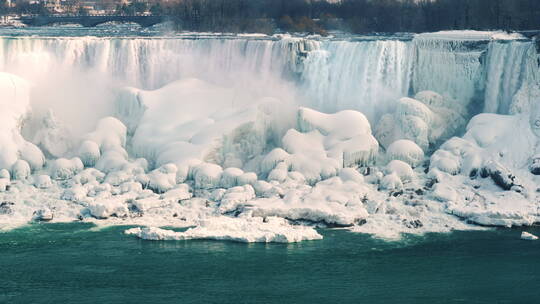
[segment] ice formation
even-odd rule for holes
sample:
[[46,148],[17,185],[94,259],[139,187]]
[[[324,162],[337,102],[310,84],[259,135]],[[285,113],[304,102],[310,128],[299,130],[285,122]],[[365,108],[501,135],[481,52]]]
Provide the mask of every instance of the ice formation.
[[[81,221],[138,226],[125,232],[150,240],[214,239],[247,242],[295,242],[321,239],[316,227],[340,227],[389,239],[398,239],[402,233],[446,232],[458,229],[480,229],[472,224],[503,226],[531,225],[540,221],[538,210],[540,175],[540,116],[537,54],[533,42],[517,34],[466,31],[419,34],[411,38],[351,40],[280,37],[252,37],[189,39],[137,39],[81,38],[69,39],[13,38],[0,45],[0,129],[0,228],[15,227],[33,221]],[[80,69],[110,80],[100,98],[70,106],[43,99],[47,70],[78,78]],[[167,226],[189,228],[182,232],[158,228]],[[41,69],[30,69],[27,64],[39,59]],[[87,128],[72,125],[78,118]],[[84,110],[95,106],[94,116]],[[67,91],[53,97],[70,97]]]
[[538,240],[538,237],[530,233],[524,231],[521,235],[521,239],[526,240]]
[[261,218],[259,217],[254,217],[242,219],[233,219],[226,217],[219,217],[202,221],[199,225],[184,232],[177,232],[153,227],[145,228],[133,228],[125,231],[126,234],[135,235],[141,239],[152,240],[180,240],[203,239],[226,240],[249,243],[257,242],[270,243],[268,242],[285,243],[298,242],[306,240],[318,240],[323,238],[315,229],[309,227],[297,226],[293,226],[287,223],[284,219],[272,217]]

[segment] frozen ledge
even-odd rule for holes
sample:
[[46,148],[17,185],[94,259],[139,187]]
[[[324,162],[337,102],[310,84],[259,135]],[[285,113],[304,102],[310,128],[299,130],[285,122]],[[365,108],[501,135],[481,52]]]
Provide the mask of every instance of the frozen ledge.
[[259,217],[249,218],[239,218],[217,217],[202,221],[198,227],[191,228],[184,232],[179,232],[153,227],[134,228],[126,230],[124,234],[134,235],[142,239],[149,240],[192,240],[196,239],[225,240],[240,242],[251,243],[257,242],[264,243],[290,243],[299,242],[307,240],[319,240],[323,238],[316,230],[310,227],[296,226],[291,225],[284,219],[273,217],[263,218]]

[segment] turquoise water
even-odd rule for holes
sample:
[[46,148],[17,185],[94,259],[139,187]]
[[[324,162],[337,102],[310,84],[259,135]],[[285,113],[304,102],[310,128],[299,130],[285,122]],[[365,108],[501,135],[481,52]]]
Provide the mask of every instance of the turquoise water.
[[[475,232],[458,232],[450,234],[434,234],[423,237],[407,237],[403,242],[389,243],[341,230],[321,230],[325,240],[291,244],[250,244],[210,241],[193,241],[161,242],[143,241],[122,234],[124,227],[116,227],[98,230],[87,224],[45,224],[31,226],[0,234],[0,303],[532,303],[540,301],[540,242],[523,241],[519,239],[520,231],[507,229]],[[527,230],[539,234],[540,229],[535,228]]]

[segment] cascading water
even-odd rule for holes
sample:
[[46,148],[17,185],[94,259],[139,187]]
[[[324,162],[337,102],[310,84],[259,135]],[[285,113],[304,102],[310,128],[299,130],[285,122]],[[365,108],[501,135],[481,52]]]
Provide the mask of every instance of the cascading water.
[[388,110],[395,99],[426,90],[431,90],[448,97],[465,106],[474,105],[472,110],[507,114],[513,97],[523,84],[534,80],[528,67],[535,64],[536,52],[531,41],[516,40],[504,41],[491,40],[490,36],[456,37],[442,35],[420,34],[411,39],[370,39],[351,41],[302,39],[298,38],[273,39],[238,37],[194,39],[190,38],[107,38],[85,37],[56,38],[46,37],[0,37],[0,70],[16,74],[37,83],[50,78],[50,71],[70,77],[75,70],[107,82],[111,86],[130,86],[146,89],[156,89],[178,79],[191,77],[242,90],[253,90],[259,94],[283,98],[276,92],[297,92],[286,97],[326,112],[334,112],[345,109],[361,110],[372,121]]

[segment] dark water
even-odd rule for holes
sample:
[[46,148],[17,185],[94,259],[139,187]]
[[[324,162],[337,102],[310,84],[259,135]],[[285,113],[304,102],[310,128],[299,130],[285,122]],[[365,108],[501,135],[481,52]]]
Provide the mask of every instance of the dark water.
[[[209,241],[154,242],[140,240],[122,234],[123,228],[117,227],[96,231],[90,225],[76,224],[49,224],[32,226],[0,234],[0,303],[540,303],[540,242],[523,241],[519,239],[520,230],[495,230],[479,232],[459,232],[445,235],[435,234],[422,237],[409,237],[398,243],[389,243],[341,230],[323,230],[324,240],[292,244],[249,244]],[[540,234],[540,229],[534,228],[527,231]]]

